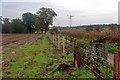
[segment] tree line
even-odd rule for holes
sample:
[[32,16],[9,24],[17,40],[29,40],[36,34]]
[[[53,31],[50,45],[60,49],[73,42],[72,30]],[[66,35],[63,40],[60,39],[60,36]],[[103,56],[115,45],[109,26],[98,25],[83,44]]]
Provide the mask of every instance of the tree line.
[[37,33],[45,31],[43,32],[47,32],[49,30],[49,26],[52,25],[53,21],[53,19],[56,15],[57,16],[56,12],[50,8],[41,8],[34,14],[30,13],[32,12],[27,12],[22,14],[22,19],[14,19],[10,20],[9,18],[3,18],[2,21],[2,33],[33,33],[37,32]]

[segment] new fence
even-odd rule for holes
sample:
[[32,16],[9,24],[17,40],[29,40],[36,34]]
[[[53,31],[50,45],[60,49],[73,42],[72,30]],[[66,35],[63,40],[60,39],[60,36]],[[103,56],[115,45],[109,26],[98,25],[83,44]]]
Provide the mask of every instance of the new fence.
[[99,40],[93,41],[91,41],[87,44],[83,45],[79,43],[77,39],[72,37],[68,37],[65,35],[59,33],[51,32],[53,33],[48,32],[47,35],[57,49],[62,51],[64,53],[73,53],[73,58],[72,60],[74,64],[74,66],[79,68],[79,67],[83,66],[92,71],[93,74],[99,79],[114,78],[115,80],[119,80],[118,79],[120,75],[119,71],[120,67],[119,64],[120,66],[120,55],[119,53],[115,53],[114,56],[114,65],[109,63],[108,59],[107,44],[107,42],[103,41],[97,41]]

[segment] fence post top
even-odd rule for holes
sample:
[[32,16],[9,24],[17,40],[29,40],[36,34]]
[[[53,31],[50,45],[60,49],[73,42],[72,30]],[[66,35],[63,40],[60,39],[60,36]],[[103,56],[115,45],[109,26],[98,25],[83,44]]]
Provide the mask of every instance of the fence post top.
[[115,52],[114,54],[120,54],[119,52]]

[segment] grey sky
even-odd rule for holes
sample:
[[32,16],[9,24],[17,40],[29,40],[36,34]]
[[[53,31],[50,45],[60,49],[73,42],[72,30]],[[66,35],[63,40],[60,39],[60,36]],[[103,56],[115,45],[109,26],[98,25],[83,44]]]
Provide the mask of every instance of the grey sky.
[[2,14],[2,5],[1,0],[0,1],[0,17]]
[[[3,17],[7,17],[12,19],[15,18],[21,18],[21,15],[25,12],[30,12],[35,13],[37,12],[39,8],[44,7],[49,7],[53,9],[57,14],[58,15],[54,20],[54,25],[65,25],[63,26],[69,25],[69,15],[73,15],[74,17],[72,19],[72,25],[90,24],[94,24],[109,23],[118,23],[118,1],[120,0],[21,0],[21,3],[20,0],[2,0],[2,12]],[[1,2],[0,4],[1,6]]]

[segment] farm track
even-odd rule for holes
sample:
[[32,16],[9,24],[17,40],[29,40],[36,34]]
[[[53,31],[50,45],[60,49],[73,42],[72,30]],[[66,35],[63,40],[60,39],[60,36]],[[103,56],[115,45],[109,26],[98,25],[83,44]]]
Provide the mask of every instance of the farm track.
[[[39,37],[38,37],[39,34],[17,34],[15,35],[15,34],[6,34],[6,35],[5,34],[2,36],[2,41],[0,43],[2,43],[2,45],[0,46],[0,52],[1,50],[10,49],[10,48],[17,48],[17,47],[20,47],[24,45],[29,45],[38,40],[37,40]],[[4,37],[5,36],[5,37]]]

